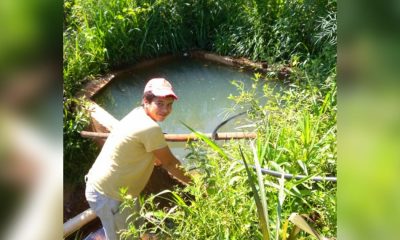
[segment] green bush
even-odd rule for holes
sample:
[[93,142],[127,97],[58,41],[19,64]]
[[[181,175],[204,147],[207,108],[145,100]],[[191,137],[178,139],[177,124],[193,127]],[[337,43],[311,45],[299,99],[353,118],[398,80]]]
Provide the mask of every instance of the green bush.
[[84,176],[88,171],[94,160],[98,151],[97,146],[89,139],[85,139],[80,136],[80,131],[84,130],[88,126],[90,121],[88,113],[86,109],[87,104],[84,100],[75,98],[65,98],[64,103],[63,135],[64,147],[64,179],[65,183],[80,184],[84,184]]

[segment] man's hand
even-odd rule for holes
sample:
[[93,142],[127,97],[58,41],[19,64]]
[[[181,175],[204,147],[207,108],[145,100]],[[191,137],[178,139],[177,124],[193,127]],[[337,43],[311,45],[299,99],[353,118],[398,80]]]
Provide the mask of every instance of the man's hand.
[[154,162],[154,165],[157,166],[161,166],[162,164],[162,163],[157,157]]
[[189,184],[192,180],[182,168],[181,170],[181,164],[177,158],[173,155],[168,146],[165,147],[160,149],[158,149],[153,151],[156,157],[156,159],[159,159],[161,163],[161,166],[166,170],[174,177],[184,184]]

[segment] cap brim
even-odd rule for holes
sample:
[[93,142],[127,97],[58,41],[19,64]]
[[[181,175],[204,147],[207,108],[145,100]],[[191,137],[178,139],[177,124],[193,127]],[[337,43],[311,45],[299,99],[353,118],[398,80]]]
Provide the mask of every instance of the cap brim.
[[178,99],[178,97],[172,90],[168,89],[156,89],[158,90],[153,90],[152,93],[156,96],[160,97],[164,97],[171,96],[176,100]]

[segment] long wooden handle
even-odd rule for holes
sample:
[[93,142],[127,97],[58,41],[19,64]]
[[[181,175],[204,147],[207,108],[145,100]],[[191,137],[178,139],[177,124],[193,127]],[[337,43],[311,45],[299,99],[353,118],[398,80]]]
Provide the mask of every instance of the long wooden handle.
[[[256,133],[252,132],[248,133],[244,132],[221,132],[216,135],[216,139],[214,140],[220,140],[241,139],[252,139],[256,138]],[[164,134],[166,141],[175,142],[185,142],[189,140],[191,141],[198,140],[198,139],[194,133],[189,133],[191,134]],[[89,138],[106,138],[110,135],[108,133],[81,131],[80,133],[82,137]],[[208,136],[207,137],[211,138],[211,133],[208,133],[204,135]]]

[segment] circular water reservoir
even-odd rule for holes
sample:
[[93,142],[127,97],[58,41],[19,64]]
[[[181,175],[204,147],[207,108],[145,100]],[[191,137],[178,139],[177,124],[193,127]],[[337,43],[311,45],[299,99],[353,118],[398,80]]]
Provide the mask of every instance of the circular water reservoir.
[[[118,76],[95,96],[95,101],[118,120],[122,119],[124,116],[134,108],[140,105],[144,87],[149,79],[159,77],[163,77],[169,80],[179,98],[173,105],[173,110],[170,115],[164,122],[160,123],[164,133],[176,134],[177,133],[190,133],[190,130],[185,127],[181,122],[186,124],[198,131],[205,133],[210,133],[214,130],[216,126],[229,117],[246,109],[237,109],[233,110],[234,102],[228,99],[229,94],[238,95],[239,93],[237,89],[231,82],[234,80],[243,82],[246,89],[250,89],[252,83],[253,73],[244,71],[242,69],[228,66],[205,60],[195,59],[188,57],[181,57],[155,65],[141,68],[123,76]],[[219,132],[250,131],[252,129],[244,129],[239,127],[250,123],[243,116],[219,128]],[[178,158],[182,159],[186,153],[182,150],[185,143],[169,143],[174,153]],[[263,89],[259,89],[260,95]]]

